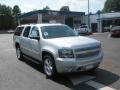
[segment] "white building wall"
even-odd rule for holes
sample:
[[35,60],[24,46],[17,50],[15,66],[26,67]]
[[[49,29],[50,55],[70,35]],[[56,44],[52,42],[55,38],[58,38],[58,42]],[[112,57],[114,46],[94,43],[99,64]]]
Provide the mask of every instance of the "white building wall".
[[109,13],[101,14],[101,18],[111,18],[120,17],[120,12],[112,12],[114,13]]
[[[94,23],[98,22],[98,15],[90,15],[90,23]],[[83,17],[85,19],[81,22],[87,24],[88,24],[88,16],[87,15]]]
[[37,24],[42,23],[42,14],[38,14],[38,15],[37,23],[39,23]]
[[[99,17],[98,15],[94,14],[95,15],[90,15],[90,28],[92,23],[97,23],[98,26],[97,31],[99,32],[101,30],[98,30],[100,26],[98,25],[100,25],[98,21]],[[84,16],[84,19],[82,23],[86,23],[84,24],[88,25],[88,16],[86,16],[88,15]]]
[[98,20],[99,16],[97,15],[90,15],[90,23],[94,23],[98,22]]
[[[104,13],[100,14],[100,24],[99,23],[99,15],[97,14],[90,15],[90,28],[92,23],[97,23],[98,25],[98,30],[96,31],[101,32],[102,32],[102,20],[101,19],[112,18],[120,17],[120,12],[115,12],[111,13]],[[87,15],[83,17],[83,19],[82,23],[84,23],[88,25],[88,16]],[[100,31],[99,29],[100,27]]]

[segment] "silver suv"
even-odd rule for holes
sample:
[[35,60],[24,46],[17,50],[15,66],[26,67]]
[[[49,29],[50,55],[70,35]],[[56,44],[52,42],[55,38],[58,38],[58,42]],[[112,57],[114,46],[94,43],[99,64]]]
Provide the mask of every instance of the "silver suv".
[[81,36],[78,36],[76,32],[66,25],[62,24],[31,24],[29,25],[22,25],[17,27],[15,31],[13,39],[14,39],[14,43],[16,50],[17,58],[19,59],[23,59],[25,55],[26,56],[31,58],[35,60],[33,61],[38,61],[42,62],[43,68],[45,73],[47,77],[52,78],[54,77],[56,73],[61,73],[76,72],[87,71],[96,69],[99,65],[103,57],[103,55],[100,42],[94,39],[89,38]]

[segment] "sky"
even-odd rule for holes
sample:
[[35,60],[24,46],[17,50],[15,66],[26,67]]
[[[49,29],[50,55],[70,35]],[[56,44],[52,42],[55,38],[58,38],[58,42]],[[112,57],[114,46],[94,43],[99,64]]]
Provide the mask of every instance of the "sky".
[[[88,7],[88,0],[0,0],[0,3],[3,4],[8,5],[12,7],[15,5],[19,5],[20,9],[21,9],[22,13],[27,12],[34,10],[38,10],[42,9],[46,6],[48,6],[51,8],[49,9],[56,10],[61,10],[59,9],[63,6],[68,6],[70,7],[70,11],[72,11],[85,12],[87,15]],[[106,0],[89,0],[90,2],[90,12],[95,13],[99,10],[102,10],[104,6],[104,4]]]

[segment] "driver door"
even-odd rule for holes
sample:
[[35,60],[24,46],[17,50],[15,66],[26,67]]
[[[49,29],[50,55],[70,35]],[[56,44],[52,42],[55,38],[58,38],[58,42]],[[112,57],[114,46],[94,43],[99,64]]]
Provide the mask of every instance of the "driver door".
[[31,51],[30,49],[31,55],[32,57],[39,60],[40,58],[40,36],[38,27],[32,27],[29,37],[30,37],[30,43]]

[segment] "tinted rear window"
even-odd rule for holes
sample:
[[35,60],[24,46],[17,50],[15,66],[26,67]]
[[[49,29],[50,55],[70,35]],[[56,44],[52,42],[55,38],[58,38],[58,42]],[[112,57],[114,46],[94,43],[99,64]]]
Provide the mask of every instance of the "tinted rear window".
[[22,32],[24,27],[17,27],[15,31],[14,35],[20,36]]
[[79,28],[87,28],[87,26],[82,26]]

